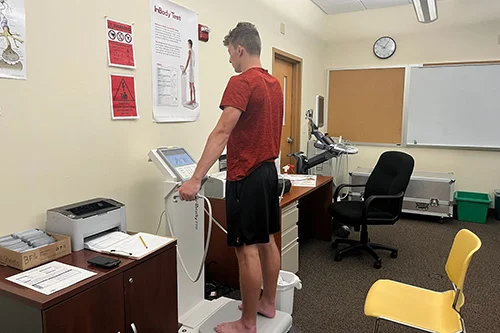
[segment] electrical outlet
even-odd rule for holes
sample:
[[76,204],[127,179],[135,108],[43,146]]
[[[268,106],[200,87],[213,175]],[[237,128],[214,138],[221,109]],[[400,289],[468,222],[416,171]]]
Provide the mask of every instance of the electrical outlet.
[[[285,30],[286,28],[284,23],[282,21],[280,24],[280,33],[284,35],[285,35],[286,31]],[[500,39],[500,36],[499,37]]]

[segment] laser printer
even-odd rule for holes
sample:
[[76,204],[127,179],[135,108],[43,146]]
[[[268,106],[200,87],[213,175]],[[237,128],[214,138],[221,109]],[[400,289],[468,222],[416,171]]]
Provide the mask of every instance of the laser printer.
[[112,199],[106,198],[96,198],[55,208],[47,210],[46,231],[66,235],[71,237],[72,251],[78,251],[84,249],[84,239],[104,232],[111,231],[120,231],[127,232],[126,224],[125,205]]

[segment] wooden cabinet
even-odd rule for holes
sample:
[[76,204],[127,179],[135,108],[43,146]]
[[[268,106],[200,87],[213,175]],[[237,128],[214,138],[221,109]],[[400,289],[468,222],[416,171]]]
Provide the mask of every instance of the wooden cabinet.
[[140,265],[130,269],[123,273],[123,282],[125,286],[125,333],[134,326],[138,332],[177,332],[177,308],[176,258],[175,249],[159,255],[147,261]]
[[85,250],[73,253],[57,260],[72,265],[94,271],[98,274],[75,285],[48,296],[36,292],[5,280],[6,277],[19,273],[19,271],[5,267],[0,268],[0,319],[2,323],[2,333],[102,333],[162,332],[169,333],[176,332],[178,328],[176,254],[175,242],[138,261],[121,258],[122,262],[119,267],[109,270],[88,266],[87,260],[100,254]]
[[[333,184],[332,177],[317,176],[317,185],[313,187],[292,187],[289,193],[285,194],[280,204],[281,212],[281,231],[275,234],[275,238],[281,257],[281,269],[297,272],[299,268],[299,242],[311,238],[327,241],[331,241],[332,233],[331,218],[327,209],[332,200],[333,192]],[[233,248],[227,246],[226,234],[213,224],[212,235],[209,251],[206,258],[205,264],[207,279],[232,288],[239,288],[239,279],[238,264]],[[223,227],[227,226],[225,211],[225,199],[210,198],[213,211],[213,216]],[[206,215],[205,220],[207,225],[208,218]]]
[[124,303],[123,282],[120,274],[113,277],[98,285],[42,312],[44,327],[43,332],[66,332],[91,333],[96,332],[96,328],[103,332],[125,332],[124,327]]

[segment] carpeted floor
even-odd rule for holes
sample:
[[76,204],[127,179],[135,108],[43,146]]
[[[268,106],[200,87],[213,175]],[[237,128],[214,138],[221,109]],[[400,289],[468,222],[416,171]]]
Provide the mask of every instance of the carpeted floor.
[[[378,270],[373,267],[373,260],[369,255],[346,257],[340,262],[334,262],[334,252],[328,242],[311,240],[300,244],[300,268],[297,274],[303,282],[303,289],[295,291],[294,311],[293,315],[294,325],[293,333],[326,332],[353,333],[373,331],[374,319],[366,317],[363,310],[366,295],[370,287],[376,280],[384,278],[391,279],[438,291],[444,291],[452,288],[444,270],[446,260],[455,234],[462,228],[467,228],[477,234],[482,241],[482,247],[472,260],[465,284],[465,303],[463,310],[467,331],[471,333],[500,333],[500,298],[498,290],[500,278],[500,222],[490,217],[487,224],[481,224],[462,222],[450,219],[443,224],[417,217],[406,217],[392,226],[369,227],[369,235],[373,242],[394,246],[399,249],[398,259],[389,258],[389,252],[381,252],[382,268]],[[417,330],[382,321],[379,332],[384,333],[411,333]],[[350,238],[355,238],[360,235],[354,232]]]

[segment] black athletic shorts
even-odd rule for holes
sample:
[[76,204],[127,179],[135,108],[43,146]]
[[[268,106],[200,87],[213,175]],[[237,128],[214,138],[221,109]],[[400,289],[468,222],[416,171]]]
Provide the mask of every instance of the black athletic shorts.
[[234,247],[269,242],[269,235],[276,233],[280,230],[280,225],[278,187],[278,178],[275,163],[267,162],[261,165],[245,178],[239,181],[226,181],[226,209],[227,231],[227,244]]

